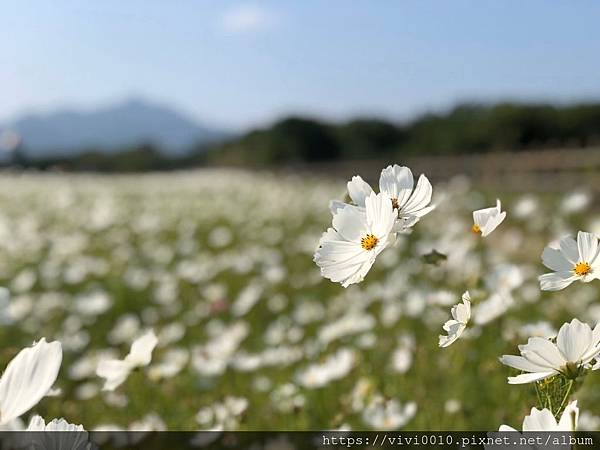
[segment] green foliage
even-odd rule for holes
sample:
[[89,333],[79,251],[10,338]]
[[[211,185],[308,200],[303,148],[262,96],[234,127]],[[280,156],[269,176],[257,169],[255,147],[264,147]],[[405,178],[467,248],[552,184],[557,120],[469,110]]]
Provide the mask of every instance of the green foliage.
[[407,156],[422,155],[449,155],[503,151],[517,151],[556,148],[586,147],[600,144],[600,104],[583,104],[568,106],[556,106],[545,104],[502,103],[494,105],[472,104],[460,105],[445,113],[428,113],[411,122],[400,124],[374,118],[362,118],[343,123],[331,123],[311,118],[291,117],[280,121],[267,128],[253,130],[224,142],[199,145],[186,156],[171,156],[148,144],[109,153],[95,149],[76,156],[43,160],[29,160],[23,148],[14,154],[13,163],[20,166],[32,167],[44,170],[57,167],[66,170],[117,172],[132,172],[179,169],[207,165],[225,165],[257,167],[291,165],[326,161],[372,159],[399,160]]
[[504,151],[515,151],[545,149],[553,147],[585,147],[600,143],[600,104],[586,104],[563,107],[541,104],[500,103],[496,105],[468,104],[460,105],[445,113],[424,115],[409,123],[396,124],[380,119],[363,119],[337,124],[298,118],[287,119],[277,123],[270,128],[251,132],[231,141],[216,146],[209,151],[208,161],[217,164],[264,165],[346,159],[362,159],[375,158],[398,159],[411,155],[447,155]]

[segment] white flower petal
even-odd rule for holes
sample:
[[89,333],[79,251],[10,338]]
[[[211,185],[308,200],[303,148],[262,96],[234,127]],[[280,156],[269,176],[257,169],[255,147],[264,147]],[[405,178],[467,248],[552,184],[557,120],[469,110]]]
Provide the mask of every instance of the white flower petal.
[[38,403],[52,387],[56,380],[62,361],[62,345],[57,341],[48,343],[43,337],[39,342],[32,347],[23,349],[8,365],[0,381],[0,424],[6,423],[22,415]]
[[151,330],[146,333],[135,340],[132,344],[130,352],[124,360],[136,367],[143,367],[148,365],[151,361],[152,353],[158,342],[158,340],[153,330]]
[[402,167],[398,165],[389,166],[382,170],[379,183],[380,192],[387,194],[390,199],[397,199],[399,206],[402,206],[408,199],[412,191],[414,183],[412,173],[410,169],[406,167]]
[[529,373],[523,374],[513,377],[508,377],[508,384],[525,384],[541,380],[551,376],[557,373],[553,371],[549,371],[547,372],[543,372]]
[[572,266],[576,265],[580,260],[578,247],[577,243],[572,237],[568,236],[561,239],[559,244],[561,251],[567,259],[571,262]]
[[346,240],[354,242],[360,242],[361,238],[365,236],[367,230],[367,226],[366,222],[367,218],[365,214],[356,208],[344,208],[334,215],[332,222],[333,228]]
[[502,213],[491,216],[490,217],[487,222],[481,230],[482,237],[485,237],[492,233],[504,220],[506,217],[506,212],[502,212]]
[[462,334],[466,328],[466,325],[470,319],[471,315],[471,309],[470,296],[467,290],[462,296],[463,303],[452,306],[451,313],[453,319],[449,320],[443,325],[443,329],[447,332],[447,336],[441,335],[440,334],[438,343],[439,347],[447,347],[457,340]]
[[96,374],[100,377],[105,379],[105,383],[102,390],[109,391],[113,391],[125,381],[129,375],[132,369],[131,365],[125,361],[121,360],[112,359],[110,360],[101,360],[98,364]]
[[563,271],[569,271],[574,267],[571,263],[563,254],[560,250],[549,247],[546,247],[542,254],[542,261],[545,266],[550,269],[558,272]]
[[338,213],[338,212],[347,206],[353,206],[337,200],[331,200],[329,206],[330,210],[333,216],[334,215]]
[[534,363],[554,369],[560,369],[567,362],[555,344],[547,339],[539,337],[531,337],[526,345],[520,346],[520,349],[522,356]]
[[569,403],[565,408],[563,412],[559,421],[557,430],[562,431],[573,431],[577,430],[578,421],[579,415],[579,409],[577,405],[577,400],[569,402]]
[[570,362],[579,362],[583,356],[590,347],[592,345],[593,337],[592,329],[588,325],[583,323],[576,319],[572,319],[571,323],[566,323],[562,325],[558,333],[557,340],[557,346],[560,351],[566,360]]
[[355,205],[363,207],[365,206],[365,200],[373,191],[370,185],[364,181],[359,175],[353,177],[347,184],[348,193]]
[[[65,419],[61,418],[52,420],[46,424],[43,418],[36,414],[31,420],[27,429],[27,431],[48,431],[52,432],[56,431],[63,432],[73,432],[69,437],[75,440],[78,436],[74,432],[81,432],[85,431],[83,425],[76,425],[68,423]],[[76,445],[76,441],[68,442],[75,445],[61,446],[57,448],[80,448]],[[85,439],[80,443],[87,442],[87,433],[82,433],[79,437]],[[40,434],[39,437],[48,437]],[[65,433],[64,437],[68,437]]]
[[539,277],[540,286],[541,290],[546,291],[556,291],[561,290],[565,288],[574,282],[578,278],[571,272],[562,271],[564,272],[559,272],[544,274]]
[[501,363],[510,367],[523,371],[533,373],[540,372],[544,372],[548,370],[548,366],[542,366],[535,364],[527,359],[521,356],[511,355],[503,355],[500,359]]
[[589,263],[593,261],[596,257],[598,250],[598,239],[595,234],[579,231],[577,238],[577,244],[580,260],[579,262],[584,262]]
[[547,409],[539,410],[536,408],[532,408],[530,414],[524,418],[522,429],[524,431],[552,431],[556,430],[558,426],[556,420],[553,415],[552,412]]
[[387,195],[382,193],[376,194],[372,193],[366,200],[366,216],[367,226],[372,234],[373,234],[383,243],[387,242],[387,238],[393,227],[395,222],[396,216],[393,209],[391,201]]
[[481,232],[481,237],[486,237],[492,232],[503,222],[506,217],[506,212],[501,212],[500,209],[501,205],[499,199],[497,202],[496,207],[487,208],[479,210],[473,212],[473,218],[474,224],[478,226]]
[[[418,180],[417,184],[409,200],[402,206],[400,206],[400,210],[401,214],[416,215],[421,211],[428,206],[431,201],[432,195],[432,186],[428,179],[425,175],[421,175]],[[425,214],[423,212],[419,217]]]

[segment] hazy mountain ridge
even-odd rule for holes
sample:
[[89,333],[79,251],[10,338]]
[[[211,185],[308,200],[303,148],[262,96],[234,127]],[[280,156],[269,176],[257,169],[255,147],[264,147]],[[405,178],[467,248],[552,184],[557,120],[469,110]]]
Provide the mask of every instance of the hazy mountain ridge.
[[30,114],[19,118],[4,125],[0,124],[0,130],[11,130],[17,133],[22,140],[22,149],[27,156],[36,158],[75,155],[92,149],[109,153],[120,151],[125,147],[149,143],[156,145],[164,154],[177,155],[186,154],[194,145],[218,141],[228,136],[227,132],[196,123],[179,112],[164,106],[140,100],[130,100],[122,103],[91,111],[63,110],[45,114]]

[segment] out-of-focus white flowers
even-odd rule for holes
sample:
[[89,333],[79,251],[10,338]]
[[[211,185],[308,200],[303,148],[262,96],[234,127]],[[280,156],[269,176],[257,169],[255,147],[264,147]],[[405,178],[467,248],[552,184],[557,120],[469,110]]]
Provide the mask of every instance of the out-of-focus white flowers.
[[48,343],[43,337],[38,343],[20,351],[8,365],[0,380],[0,425],[6,424],[19,417],[33,407],[49,392],[57,378],[62,360],[62,348],[60,342],[56,341]]
[[409,422],[414,416],[417,410],[417,406],[415,402],[408,402],[403,405],[395,399],[385,400],[381,397],[375,396],[367,406],[362,414],[363,421],[376,430],[395,430],[401,428]]
[[415,350],[415,340],[413,336],[409,335],[406,335],[401,338],[398,346],[392,354],[392,369],[398,373],[406,373],[412,365],[413,359],[413,354]]
[[234,354],[238,349],[241,342],[245,339],[249,332],[249,328],[246,322],[239,321],[221,330],[208,342],[204,345],[194,347],[192,350],[192,365],[198,373],[204,376],[213,376],[222,374],[231,362]]
[[549,323],[545,321],[541,321],[537,322],[523,325],[518,331],[519,336],[532,337],[536,336],[548,339],[556,337],[557,333],[556,329]]
[[565,323],[560,329],[555,343],[548,339],[537,337],[530,337],[527,344],[518,346],[522,356],[504,355],[499,359],[503,364],[528,373],[508,378],[509,384],[520,384],[534,382],[560,373],[571,379],[577,378],[581,373],[600,352],[600,323],[592,330],[589,325],[574,319],[569,323]]
[[457,340],[462,334],[466,328],[471,316],[471,301],[469,292],[467,290],[462,296],[462,303],[453,306],[451,310],[452,319],[448,320],[443,326],[444,331],[446,331],[448,335],[439,335],[439,347],[447,347]]
[[[571,401],[565,408],[558,422],[550,410],[546,409],[540,410],[536,408],[532,408],[530,414],[524,417],[522,427],[522,431],[527,432],[545,431],[543,432],[574,431],[577,429],[579,413],[579,409],[577,406],[577,401]],[[506,425],[501,425],[498,431],[508,431],[513,432],[518,430]]]
[[299,383],[305,387],[310,388],[320,388],[335,380],[345,377],[350,371],[354,365],[356,359],[355,354],[351,349],[344,348],[339,350],[334,354],[328,357],[323,363],[311,365],[305,370],[299,373],[298,378]]
[[[593,324],[600,320],[595,284],[582,286],[549,302],[539,289],[537,259],[546,241],[569,232],[574,222],[588,224],[593,232],[594,217],[569,217],[565,213],[582,207],[582,197],[572,197],[564,211],[548,195],[528,194],[503,205],[517,221],[487,247],[470,235],[472,205],[481,202],[482,194],[472,191],[466,179],[453,179],[441,186],[437,201],[438,220],[418,220],[431,210],[431,186],[423,175],[417,183],[408,169],[393,165],[382,171],[378,195],[358,176],[347,185],[353,204],[334,203],[334,226],[347,217],[359,217],[366,224],[369,199],[379,195],[390,216],[389,242],[416,223],[419,233],[394,240],[394,251],[387,249],[376,257],[380,270],[369,285],[343,290],[324,286],[320,271],[309,269],[328,201],[339,192],[334,182],[235,171],[236,184],[230,182],[232,172],[207,170],[200,173],[107,178],[20,174],[0,176],[0,207],[0,284],[13,288],[12,299],[0,288],[0,322],[4,336],[33,336],[50,329],[70,361],[60,399],[45,398],[39,406],[54,411],[62,405],[69,408],[53,416],[84,423],[89,429],[154,430],[197,424],[203,429],[248,429],[293,426],[319,426],[321,416],[331,428],[367,427],[395,429],[408,426],[419,404],[419,427],[489,426],[489,415],[467,415],[475,408],[489,408],[492,402],[459,395],[477,374],[464,372],[464,359],[446,351],[427,359],[435,344],[448,345],[456,339],[472,338],[470,343],[490,350],[500,334],[508,341],[539,337],[506,360],[532,369],[517,381],[547,373],[558,374],[538,386],[543,401],[546,389],[578,388],[572,377],[600,367],[600,353],[591,360],[582,347],[567,359],[569,348],[588,341],[589,330],[580,330],[574,339],[556,338],[564,313]],[[159,342],[140,359],[148,382],[160,380],[160,390],[175,397],[192,396],[195,402],[173,401],[161,394],[151,406],[139,402],[159,386],[138,386],[135,392],[116,388],[136,365],[125,349],[149,326],[155,330]],[[481,220],[481,234],[489,232],[506,213],[490,207],[488,222]],[[32,422],[45,430],[77,427],[59,419],[46,424],[39,416]],[[448,312],[467,285],[474,299],[469,320],[464,300]],[[432,377],[421,378],[422,371],[443,372],[446,382],[417,388]],[[105,380],[95,377],[101,360],[114,360]],[[513,396],[506,398],[506,415],[525,406]],[[24,430],[27,426],[18,418],[0,425],[0,429]],[[469,356],[470,363],[485,364],[492,355],[482,351]],[[339,259],[339,266],[352,273],[368,268]],[[535,411],[529,421],[549,421],[548,412]],[[449,318],[441,342],[430,339]],[[371,256],[361,243],[343,240]],[[103,383],[116,390],[101,393]],[[573,272],[578,259],[566,268]],[[310,413],[319,407],[319,419]]]
[[10,313],[9,314],[10,300],[11,298],[9,290],[1,286],[0,287],[0,325],[10,324],[13,320]]
[[78,312],[83,316],[89,316],[94,317],[104,313],[112,306],[112,302],[108,294],[102,291],[97,291],[77,297],[75,306]]
[[180,348],[172,348],[166,352],[159,363],[150,367],[148,374],[151,379],[156,380],[173,377],[180,373],[188,362],[189,358],[189,353],[186,349]]
[[473,222],[472,231],[477,234],[481,234],[482,237],[486,237],[491,233],[503,222],[506,217],[506,212],[501,212],[501,203],[499,199],[497,199],[496,206],[479,210],[473,211]]
[[196,415],[196,421],[206,430],[229,430],[236,429],[239,425],[244,414],[249,406],[249,402],[246,398],[242,397],[227,396],[222,402],[213,403],[211,406],[202,408]]
[[318,339],[325,344],[327,344],[348,335],[356,334],[370,330],[376,325],[375,319],[370,315],[363,312],[352,311],[343,315],[338,319],[323,326],[318,333]]
[[372,192],[365,200],[365,211],[352,207],[345,207],[334,214],[332,225],[322,236],[314,256],[314,260],[321,269],[321,274],[332,281],[341,283],[343,287],[362,281],[374,263],[377,256],[387,247],[394,236],[392,232],[396,216],[389,198],[384,193],[376,194]]
[[[143,431],[147,432],[160,431],[166,431],[167,427],[160,415],[155,412],[150,412],[140,419],[133,422],[129,425],[129,431]],[[131,436],[131,440],[135,443],[140,440],[144,435],[140,433],[136,433]]]
[[538,201],[535,197],[530,194],[526,194],[518,200],[514,207],[514,214],[517,218],[522,219],[526,219],[532,216],[536,211],[539,207]]
[[563,289],[575,281],[589,282],[600,277],[600,264],[598,238],[595,234],[579,231],[577,237],[577,241],[570,237],[562,238],[559,243],[559,248],[546,247],[542,254],[542,261],[545,266],[555,272],[542,275],[539,278],[541,290],[554,291]]
[[582,431],[597,431],[600,427],[600,416],[594,415],[588,411],[584,411],[579,415],[579,419],[577,424],[577,430]]
[[588,206],[592,199],[590,194],[582,191],[572,192],[566,195],[563,199],[560,205],[560,210],[567,214],[577,213],[582,211]]
[[477,325],[486,325],[507,312],[514,303],[512,296],[508,295],[503,295],[499,292],[493,292],[490,297],[480,302],[473,307],[473,322]]
[[108,391],[112,391],[123,383],[134,369],[147,366],[151,361],[152,353],[158,342],[158,340],[153,330],[151,330],[134,341],[132,345],[129,353],[123,360],[113,359],[107,359],[99,361],[96,373],[98,376],[105,379],[103,390]]
[[305,405],[305,396],[301,393],[299,388],[295,384],[287,383],[278,387],[271,392],[270,398],[274,409],[280,412],[287,413],[300,409]]

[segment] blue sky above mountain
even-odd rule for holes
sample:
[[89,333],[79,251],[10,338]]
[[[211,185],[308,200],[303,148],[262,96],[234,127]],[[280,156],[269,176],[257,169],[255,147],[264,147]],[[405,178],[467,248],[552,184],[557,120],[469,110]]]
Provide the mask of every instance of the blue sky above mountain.
[[461,100],[492,100],[501,99],[565,101],[597,99],[600,92],[597,76],[600,71],[598,55],[600,2],[501,1],[359,1],[350,3],[344,0],[320,1],[205,1],[149,2],[144,0],[88,2],[58,0],[51,2],[4,2],[2,10],[2,54],[0,123],[27,111],[52,111],[68,105],[89,109],[137,94],[188,112],[197,122],[209,121],[225,128],[240,130],[268,122],[290,113],[308,113],[335,119],[362,114],[375,114],[401,119],[429,109],[445,108]]

